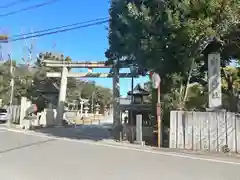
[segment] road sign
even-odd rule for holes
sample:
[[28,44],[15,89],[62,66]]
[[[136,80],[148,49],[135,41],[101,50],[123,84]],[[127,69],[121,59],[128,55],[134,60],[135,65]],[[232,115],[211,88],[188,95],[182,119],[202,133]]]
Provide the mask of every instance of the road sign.
[[7,35],[0,35],[0,43],[7,43],[9,39]]
[[152,85],[154,89],[157,89],[159,86],[161,81],[160,77],[157,73],[153,73],[152,76],[151,81],[152,79]]

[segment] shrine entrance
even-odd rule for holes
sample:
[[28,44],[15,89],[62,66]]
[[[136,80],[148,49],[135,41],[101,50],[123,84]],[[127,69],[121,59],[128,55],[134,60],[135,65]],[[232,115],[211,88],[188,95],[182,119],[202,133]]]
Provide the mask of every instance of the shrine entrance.
[[[81,61],[66,62],[61,54],[60,58],[52,57],[45,58],[44,54],[38,58],[40,58],[40,60],[41,64],[46,67],[52,67],[59,68],[62,70],[59,72],[47,72],[46,75],[48,77],[61,78],[61,83],[59,91],[59,95],[57,111],[57,117],[56,119],[57,125],[61,125],[63,120],[64,106],[66,99],[67,83],[68,77],[81,78],[112,78],[113,80],[113,117],[114,123],[121,125],[120,114],[120,108],[119,104],[120,92],[119,78],[130,78],[134,76],[130,73],[119,73],[119,67],[117,64],[112,66],[105,65],[104,61],[95,62]],[[96,68],[110,68],[110,69],[109,73],[94,73],[92,70]],[[71,72],[69,69],[72,68],[85,68],[89,69],[87,73],[77,72]],[[136,75],[133,77],[137,77]]]

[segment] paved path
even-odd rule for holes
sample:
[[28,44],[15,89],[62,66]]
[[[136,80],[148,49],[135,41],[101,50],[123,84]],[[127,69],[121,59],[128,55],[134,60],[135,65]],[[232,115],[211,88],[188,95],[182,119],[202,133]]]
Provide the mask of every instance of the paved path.
[[235,159],[221,158],[216,158],[210,159],[207,157],[201,157],[193,155],[183,155],[175,153],[159,151],[154,151],[136,148],[133,146],[129,146],[122,147],[118,145],[104,143],[87,140],[69,140],[61,138],[53,138],[37,133],[25,134],[17,132],[10,132],[0,128],[0,179],[5,180],[85,180],[123,180],[143,180],[150,179],[173,180],[217,180],[240,179],[240,161]]
[[94,123],[92,124],[99,125],[107,125],[105,124],[112,125],[113,123],[113,114],[111,114],[107,116],[99,121],[92,122]]

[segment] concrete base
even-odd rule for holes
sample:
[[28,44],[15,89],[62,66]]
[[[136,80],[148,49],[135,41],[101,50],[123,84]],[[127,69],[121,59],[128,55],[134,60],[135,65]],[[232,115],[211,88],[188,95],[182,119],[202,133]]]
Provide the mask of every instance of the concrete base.
[[134,141],[133,145],[134,144],[144,146],[145,146],[145,141]]

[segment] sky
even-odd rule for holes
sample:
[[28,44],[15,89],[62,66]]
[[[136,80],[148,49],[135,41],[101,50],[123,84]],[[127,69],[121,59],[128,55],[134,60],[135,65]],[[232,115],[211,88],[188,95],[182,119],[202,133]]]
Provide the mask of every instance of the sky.
[[[1,7],[12,2],[17,0],[1,0],[0,4],[0,32],[9,34],[9,36],[24,33],[28,33],[32,31],[36,31],[74,23],[96,19],[97,18],[108,17],[109,0],[89,0],[85,1],[79,0],[59,0],[52,4],[38,8],[8,16],[2,16],[3,14],[14,11],[34,5],[49,1],[50,0],[30,0],[11,7],[12,8],[1,8]],[[3,45],[4,53],[11,52],[12,58],[20,62],[22,57],[27,57],[26,48],[23,47],[26,43],[34,45],[34,54],[36,55],[41,52],[52,51],[62,53],[66,56],[70,56],[73,61],[101,61],[106,60],[104,53],[108,47],[108,40],[107,38],[108,32],[107,28],[108,24],[93,26],[68,32],[56,34],[50,36],[38,37],[38,38],[25,41],[18,41]],[[124,79],[126,78],[120,80],[120,93],[123,97],[131,88],[131,79]],[[96,78],[88,80],[94,80],[99,85],[112,89],[112,78]],[[147,81],[148,77],[134,79],[134,85]],[[93,72],[108,72],[108,69],[94,69]],[[121,70],[121,72],[127,72],[130,70],[126,69],[125,70]]]

